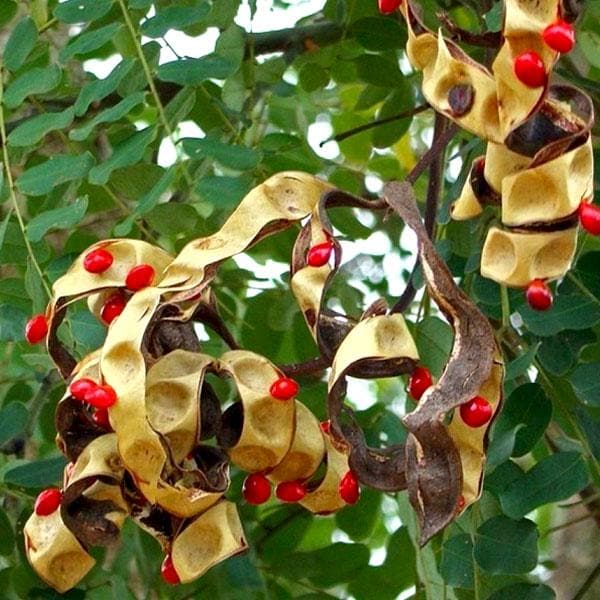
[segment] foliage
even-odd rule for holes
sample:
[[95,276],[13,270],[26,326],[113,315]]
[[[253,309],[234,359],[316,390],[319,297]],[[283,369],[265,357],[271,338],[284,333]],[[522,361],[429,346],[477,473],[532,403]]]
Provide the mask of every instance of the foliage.
[[[401,53],[407,36],[399,18],[379,16],[376,1],[328,0],[321,11],[301,20],[293,32],[248,33],[233,20],[238,11],[255,13],[256,1],[220,0],[33,0],[28,3],[0,2],[3,41],[1,125],[4,169],[0,187],[0,358],[2,365],[0,380],[0,578],[6,598],[54,598],[26,563],[20,529],[39,489],[58,482],[64,463],[54,444],[54,407],[65,389],[43,349],[23,342],[26,318],[45,309],[49,285],[64,273],[74,257],[95,240],[126,235],[155,242],[175,252],[191,239],[216,230],[247,191],[273,173],[290,168],[318,174],[351,193],[367,196],[378,190],[382,180],[403,179],[426,149],[433,121],[431,111],[418,112],[420,76],[411,72]],[[335,516],[313,518],[298,507],[273,504],[258,508],[240,503],[251,552],[218,566],[196,583],[167,591],[158,574],[161,556],[157,543],[134,527],[126,527],[119,548],[94,553],[102,562],[68,598],[156,597],[293,598],[347,597],[389,600],[414,587],[405,597],[551,599],[555,594],[539,577],[555,554],[550,530],[562,517],[556,504],[583,490],[587,499],[600,487],[600,392],[596,378],[600,354],[600,288],[597,271],[600,242],[581,234],[577,265],[559,285],[555,306],[549,313],[534,313],[516,291],[503,304],[500,287],[478,275],[479,253],[492,212],[471,223],[449,222],[448,209],[464,182],[472,159],[482,153],[482,143],[461,130],[446,149],[446,167],[436,242],[457,280],[493,322],[509,362],[504,413],[493,428],[485,489],[481,501],[423,549],[417,548],[415,524],[404,493],[393,497],[364,490],[361,502]],[[279,268],[289,260],[291,235],[267,239],[247,253],[252,260],[226,264],[216,280],[220,307],[243,345],[282,365],[310,359],[315,349]],[[399,275],[405,282],[412,267],[411,248],[397,219],[345,210],[331,214],[349,257],[331,289],[330,304],[357,316],[378,296],[396,302]],[[399,420],[408,402],[402,380],[378,380],[367,387],[356,384],[349,391],[371,444],[400,441],[405,435]],[[585,89],[599,105],[600,6],[590,1],[581,23],[578,50],[558,66],[559,75]],[[408,311],[423,363],[437,376],[446,361],[452,334],[423,293]],[[498,28],[500,1],[424,0],[427,18],[444,9],[466,29]],[[69,314],[68,329],[81,356],[102,344],[104,329],[82,308]],[[168,56],[165,36],[172,29],[194,36],[216,34],[215,50],[198,58]],[[329,123],[334,135],[400,114],[407,115],[317,149],[313,123]],[[301,397],[320,418],[325,416],[323,380],[306,376]],[[86,71],[91,59],[110,59],[116,66],[100,79]],[[232,499],[240,502],[241,474],[233,474]],[[189,121],[199,126],[205,137],[189,137]],[[178,159],[171,163],[163,158],[172,141]],[[415,185],[418,197],[425,197],[426,174]],[[600,504],[592,499],[586,506],[598,517]],[[218,344],[211,337],[203,348],[208,352]]]

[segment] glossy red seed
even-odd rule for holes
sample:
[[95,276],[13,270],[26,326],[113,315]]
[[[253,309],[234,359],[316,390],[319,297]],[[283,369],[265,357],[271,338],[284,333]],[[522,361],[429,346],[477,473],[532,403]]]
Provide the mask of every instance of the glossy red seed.
[[526,290],[526,298],[527,302],[532,309],[541,311],[548,310],[553,305],[553,296],[551,291],[547,284],[542,279],[534,279],[529,285]]
[[99,274],[104,272],[109,269],[112,264],[114,259],[112,254],[103,248],[99,248],[90,252],[84,257],[83,264],[84,269],[90,273]]
[[171,585],[176,585],[180,583],[180,579],[175,569],[172,558],[171,554],[167,554],[164,559],[161,566],[161,575],[163,580],[167,583]]
[[417,366],[410,377],[408,389],[410,395],[416,402],[420,399],[424,393],[433,383],[432,377],[430,371],[425,367]]
[[348,504],[353,505],[359,500],[360,494],[360,489],[358,481],[355,474],[350,469],[344,476],[340,482],[339,487],[339,493],[342,499]]
[[330,240],[316,245],[310,248],[307,254],[307,264],[312,267],[321,267],[328,263],[333,251],[334,243]]
[[476,396],[476,397],[465,403],[460,406],[460,415],[465,424],[474,428],[480,427],[489,422],[493,414],[493,410],[491,404],[484,398],[480,396]]
[[297,502],[303,499],[306,494],[306,490],[303,484],[298,481],[291,481],[287,482],[283,482],[278,485],[276,489],[276,497],[283,502]]
[[98,386],[96,382],[89,378],[81,378],[71,383],[69,387],[69,391],[71,395],[76,399],[81,401],[85,401],[88,394]]
[[41,492],[36,499],[34,509],[37,516],[47,516],[55,512],[59,508],[62,497],[62,493],[59,489],[51,488]]
[[33,317],[27,322],[25,329],[25,339],[31,344],[36,344],[44,340],[48,332],[48,323],[46,317],[40,314]]
[[288,400],[295,397],[298,393],[299,389],[298,383],[292,379],[285,376],[281,377],[272,384],[270,388],[270,395],[274,398],[280,400]]
[[546,44],[552,49],[563,54],[571,52],[575,46],[576,38],[574,27],[570,24],[560,18],[554,23],[548,26],[543,33],[543,38]]
[[516,77],[525,85],[532,88],[542,87],[546,84],[547,77],[544,64],[539,54],[534,51],[527,51],[516,57],[514,64],[514,69]]
[[330,420],[327,420],[320,423],[320,427],[323,433],[328,434],[330,433],[330,429],[331,425]]
[[595,236],[600,235],[600,206],[583,201],[579,207],[579,217],[581,225],[587,232]]
[[267,478],[261,473],[252,473],[245,479],[242,492],[245,499],[248,503],[255,505],[259,505],[269,500],[271,493],[271,485]]
[[402,3],[402,0],[379,0],[379,11],[383,14],[389,14],[393,12],[399,8]]
[[105,429],[109,429],[111,428],[108,411],[107,409],[96,409],[92,415],[92,419],[96,425]]
[[96,388],[91,390],[88,394],[85,395],[85,402],[89,403],[93,407],[102,409],[112,407],[117,401],[117,396],[115,390],[109,385],[104,385],[96,386]]
[[103,322],[109,325],[117,317],[122,313],[126,304],[126,298],[120,293],[115,293],[108,298],[101,309],[100,315]]
[[153,282],[155,275],[155,270],[150,264],[141,264],[132,268],[126,276],[125,284],[128,289],[132,291],[137,291],[149,286]]
[[457,508],[459,511],[463,509],[465,506],[465,499],[463,495],[460,495],[457,502]]

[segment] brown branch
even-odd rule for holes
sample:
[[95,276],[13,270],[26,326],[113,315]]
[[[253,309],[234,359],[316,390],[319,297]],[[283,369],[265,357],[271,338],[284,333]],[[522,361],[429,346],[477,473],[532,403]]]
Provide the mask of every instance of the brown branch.
[[279,369],[287,376],[296,376],[313,374],[323,370],[330,366],[330,362],[323,356],[319,356],[304,362],[280,366]]
[[489,48],[499,48],[503,42],[503,37],[501,32],[493,32],[473,33],[461,28],[452,21],[448,14],[444,12],[439,12],[437,16],[447,30],[450,38],[454,41],[466,43],[475,46]]

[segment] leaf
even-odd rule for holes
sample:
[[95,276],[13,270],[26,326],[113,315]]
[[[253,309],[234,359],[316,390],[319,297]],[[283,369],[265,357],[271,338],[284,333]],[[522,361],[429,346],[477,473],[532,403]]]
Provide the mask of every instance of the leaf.
[[427,316],[418,323],[415,336],[415,341],[423,364],[428,367],[435,376],[439,376],[445,366],[452,347],[453,337],[453,333],[451,327],[446,323],[437,317]]
[[145,21],[141,27],[141,32],[146,36],[152,38],[160,38],[171,29],[176,30],[181,30],[187,27],[195,24],[205,18],[210,13],[210,7],[208,3],[202,0],[196,2],[191,6],[170,6],[162,7],[157,11],[156,15]]
[[459,534],[447,539],[442,546],[442,555],[440,565],[440,572],[445,581],[449,586],[461,588],[472,589],[474,585],[474,572],[473,545],[470,534]]
[[407,38],[405,29],[401,27],[398,21],[385,17],[365,17],[354,22],[350,28],[350,33],[365,49],[375,51],[383,51],[396,48],[403,48]]
[[188,204],[176,203],[171,204],[159,204],[146,214],[146,219],[150,226],[161,234],[173,238],[181,237],[181,235],[192,232],[197,227],[199,218],[198,214],[194,208]]
[[35,242],[41,240],[46,233],[53,229],[69,229],[80,222],[85,215],[88,205],[88,199],[86,195],[77,199],[70,205],[40,213],[29,222],[27,226],[27,235],[30,240]]
[[543,337],[555,335],[565,329],[581,330],[590,328],[600,322],[600,306],[593,300],[584,296],[572,294],[574,295],[560,295],[556,297],[553,307],[547,311],[535,311],[527,305],[523,305],[518,309],[526,326],[533,334]]
[[32,302],[33,313],[37,314],[45,312],[46,302],[47,298],[43,283],[39,273],[35,267],[31,256],[28,256],[27,265],[24,282],[26,291],[29,298],[31,298]]
[[600,407],[600,382],[598,378],[600,363],[589,363],[579,365],[570,377],[570,381],[577,397],[580,401],[589,406]]
[[78,156],[74,155],[55,155],[45,162],[28,169],[17,179],[16,184],[20,191],[24,194],[32,196],[38,196],[45,195],[61,184],[78,179],[84,178],[94,163],[94,158],[90,152],[86,152]]
[[28,422],[29,414],[27,407],[21,402],[13,401],[6,405],[0,412],[0,446],[2,446],[12,439],[21,434],[24,430]]
[[55,6],[54,15],[58,20],[69,24],[93,21],[102,17],[109,12],[112,6],[112,0],[67,0]]
[[366,488],[362,490],[360,501],[353,506],[349,506],[335,514],[336,525],[345,532],[355,541],[366,540],[370,535],[380,514],[381,498],[381,494],[373,490]]
[[299,72],[299,83],[304,90],[309,93],[323,88],[329,83],[330,77],[328,72],[323,67],[316,63],[305,63]]
[[563,376],[571,369],[576,362],[582,350],[587,346],[595,342],[597,337],[591,330],[571,331],[567,330],[549,338],[544,338],[541,345],[538,350],[537,357],[542,367],[554,375]]
[[0,556],[9,556],[13,551],[15,543],[15,538],[13,528],[9,519],[5,511],[0,508]]
[[524,353],[517,357],[508,364],[506,369],[505,380],[507,381],[511,381],[525,374],[534,361],[539,347],[542,344],[539,342],[534,344]]
[[21,67],[35,46],[38,36],[38,31],[34,21],[31,17],[26,16],[15,26],[6,44],[3,54],[5,66],[11,71],[16,71]]
[[[401,83],[392,93],[384,103],[377,115],[377,119],[385,119],[391,117],[404,110],[412,107],[413,103],[412,92],[411,87],[407,80],[403,79]],[[412,122],[412,117],[407,117],[375,128],[372,133],[373,145],[377,148],[387,148],[391,146],[401,138],[408,130]]]
[[59,51],[59,60],[64,63],[73,58],[90,53],[100,48],[109,42],[114,38],[121,26],[121,23],[112,23],[98,29],[88,30],[71,39],[67,45]]
[[11,215],[11,212],[7,212],[6,216],[5,217],[0,225],[0,250],[1,250],[4,244],[6,233],[10,219]]
[[517,574],[526,573],[534,569],[537,563],[537,548],[538,532],[535,523],[526,519],[516,521],[504,516],[497,516],[490,519],[478,528],[475,540],[474,551],[474,556],[479,566],[486,571],[493,574]]
[[15,108],[22,104],[27,96],[47,93],[57,87],[61,80],[62,72],[58,65],[52,65],[45,68],[36,67],[27,71],[15,79],[7,88],[4,95],[4,104],[9,108]]
[[17,466],[7,471],[4,475],[4,482],[26,488],[41,488],[58,484],[62,476],[63,470],[67,463],[66,459],[62,456],[38,460]]
[[241,199],[251,190],[251,184],[248,178],[244,176],[240,177],[208,176],[199,181],[196,187],[196,191],[201,198],[207,202],[214,204],[217,208],[231,208],[238,204]]
[[48,132],[65,129],[71,125],[74,117],[74,111],[73,107],[69,107],[61,112],[54,112],[46,113],[31,117],[12,131],[8,136],[7,140],[9,145],[17,147],[32,146],[41,141]]
[[363,54],[356,59],[356,63],[359,77],[363,82],[377,86],[383,87],[392,88],[398,85],[402,85],[404,77],[400,72],[397,64],[380,55],[372,54]]
[[13,0],[5,0],[2,2],[0,2],[0,27],[2,27],[12,20],[15,15],[17,11],[17,3]]
[[83,86],[75,103],[75,115],[80,116],[86,113],[91,103],[101,100],[110,94],[114,92],[123,79],[128,76],[136,62],[134,59],[126,58],[121,61],[111,72],[105,79],[95,80],[90,82]]
[[207,157],[211,158],[223,166],[231,168],[240,171],[244,171],[252,169],[260,162],[261,157],[261,153],[254,149],[244,146],[229,144],[225,143],[214,137],[207,137],[201,139],[191,138],[185,138],[181,140],[183,148],[190,158],[195,159],[203,159]]
[[536,585],[522,582],[509,585],[498,590],[491,594],[487,600],[554,600],[556,596],[555,592],[548,586],[541,584]]
[[600,35],[594,31],[586,30],[578,33],[578,45],[584,55],[591,65],[597,68],[600,68]]
[[234,23],[221,33],[217,41],[215,47],[215,53],[229,60],[239,68],[244,57],[245,49],[246,35],[245,30],[238,25]]
[[200,58],[184,59],[174,61],[160,65],[157,72],[158,78],[163,81],[176,83],[182,85],[197,85],[209,79],[224,79],[236,72],[237,66],[233,61],[213,53]]
[[121,119],[127,115],[136,106],[143,103],[145,96],[144,92],[139,92],[125,98],[115,105],[101,112],[90,121],[84,125],[74,129],[69,132],[69,138],[76,141],[82,141],[86,139],[90,136],[97,125],[104,123],[110,123]]
[[506,488],[500,495],[500,500],[503,510],[508,516],[518,519],[538,507],[548,503],[566,499],[587,485],[588,475],[584,461],[581,455],[575,452],[560,452],[544,458],[531,469],[510,484]]
[[91,184],[100,185],[106,184],[109,179],[112,172],[116,169],[135,164],[141,160],[148,145],[154,140],[157,131],[155,126],[151,126],[137,132],[121,142],[114,148],[113,153],[108,159],[90,170],[88,179]]

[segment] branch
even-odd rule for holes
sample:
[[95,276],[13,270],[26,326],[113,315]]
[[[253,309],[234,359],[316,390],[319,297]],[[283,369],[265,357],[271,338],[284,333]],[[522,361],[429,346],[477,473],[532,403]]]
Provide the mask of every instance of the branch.
[[493,32],[473,33],[461,28],[452,21],[448,14],[444,12],[437,13],[438,18],[448,31],[450,39],[454,41],[466,43],[475,46],[489,48],[499,48],[503,42],[503,37],[501,32]]

